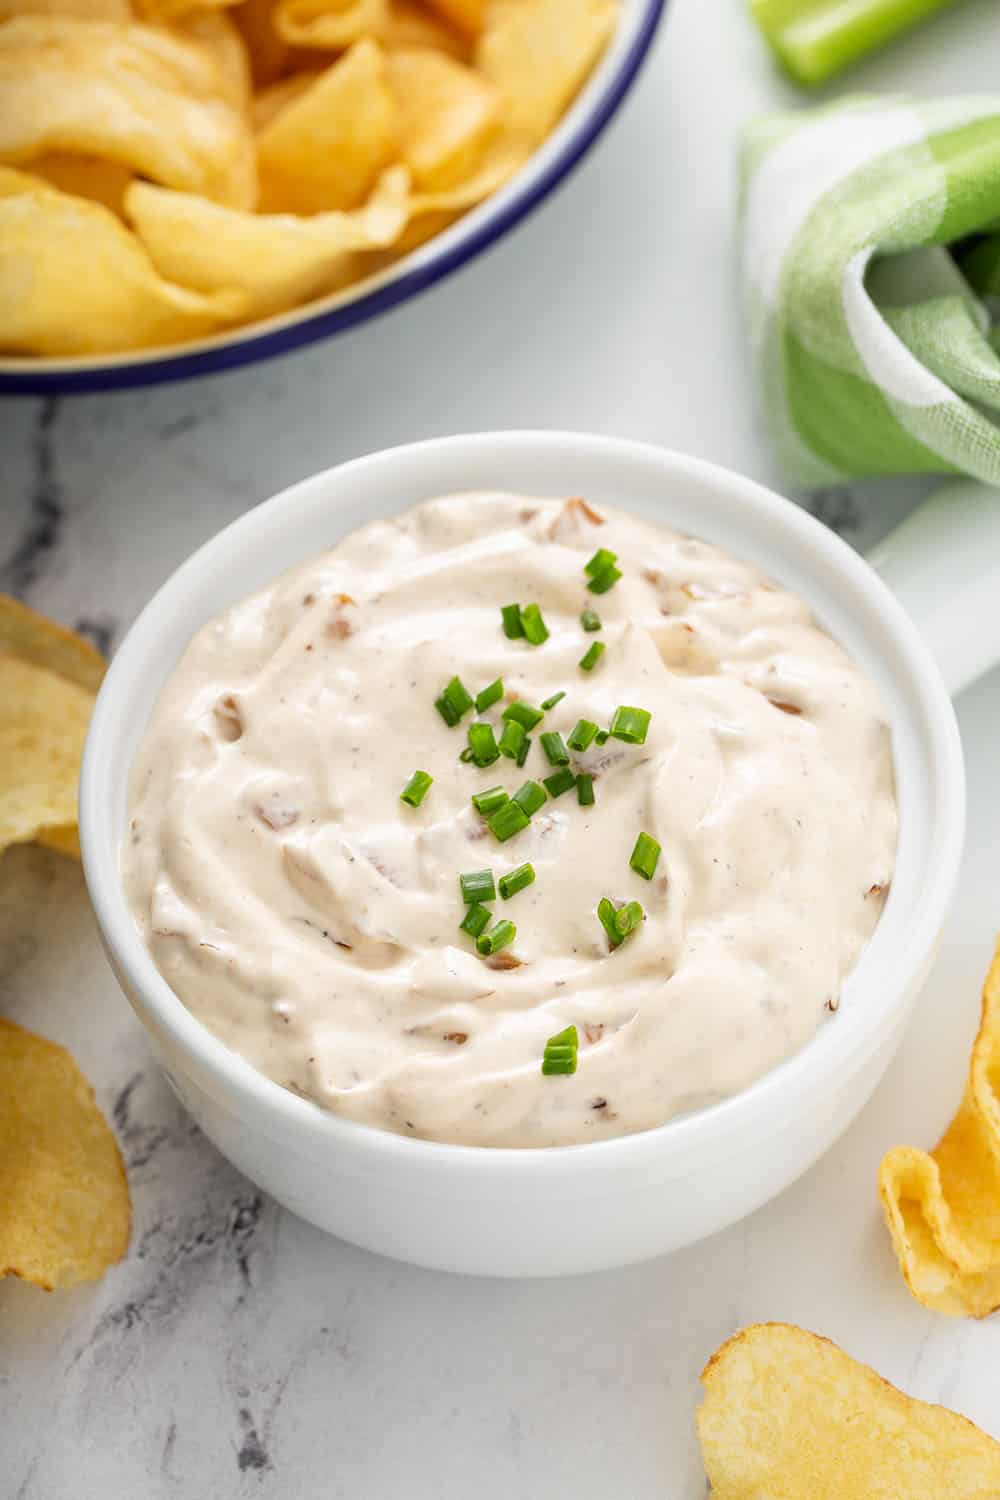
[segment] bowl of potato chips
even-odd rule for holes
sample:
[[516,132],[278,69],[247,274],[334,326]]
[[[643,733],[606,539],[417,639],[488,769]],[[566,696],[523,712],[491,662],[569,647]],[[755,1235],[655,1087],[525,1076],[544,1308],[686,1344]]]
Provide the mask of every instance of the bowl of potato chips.
[[0,392],[37,393],[134,386],[220,370],[282,352],[351,327],[413,296],[494,242],[552,190],[592,144],[626,94],[652,41],[664,0],[0,0]]

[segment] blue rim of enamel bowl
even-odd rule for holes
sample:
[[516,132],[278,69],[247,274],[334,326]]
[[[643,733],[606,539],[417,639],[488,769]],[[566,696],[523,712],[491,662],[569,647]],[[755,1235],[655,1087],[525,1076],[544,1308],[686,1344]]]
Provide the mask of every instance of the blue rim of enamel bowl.
[[343,332],[380,315],[423,292],[493,245],[541,203],[574,169],[610,122],[636,79],[656,33],[668,0],[639,0],[641,14],[633,36],[595,102],[547,165],[519,186],[516,178],[495,208],[453,241],[370,291],[333,307],[231,341],[218,335],[210,345],[160,354],[144,352],[133,358],[120,355],[67,361],[18,359],[16,369],[0,356],[0,395],[61,395],[140,387],[216,373],[280,355]]

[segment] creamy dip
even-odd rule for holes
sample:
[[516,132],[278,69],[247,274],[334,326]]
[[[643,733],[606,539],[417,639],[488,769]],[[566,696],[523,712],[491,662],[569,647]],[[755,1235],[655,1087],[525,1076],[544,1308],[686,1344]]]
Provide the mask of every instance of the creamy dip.
[[[586,1142],[645,1129],[740,1090],[802,1046],[837,1006],[842,985],[876,923],[894,864],[896,815],[889,731],[874,687],[796,596],[718,548],[603,507],[495,493],[433,499],[396,518],[370,524],[205,625],[190,644],[161,694],[133,769],[124,873],[134,916],[163,976],[205,1026],[270,1078],[343,1117],[431,1140],[516,1148]],[[572,765],[593,775],[594,805],[580,806],[575,789],[543,805],[523,832],[500,844],[470,801],[472,794],[553,774],[538,741],[544,730],[569,734],[581,717],[607,727],[620,704],[650,711],[646,743],[594,742]],[[516,925],[515,941],[489,959],[463,931],[459,873],[490,868],[496,878],[530,860],[536,881],[490,911]],[[536,704],[565,691],[538,727],[523,771],[506,757],[482,769],[459,759],[474,718],[495,725],[511,699]],[[504,699],[448,728],[434,702],[455,674],[473,695],[502,677]],[[641,902],[646,920],[613,952],[595,911],[601,899]],[[500,608],[509,602],[538,603],[550,636],[541,646],[504,635]],[[543,1076],[545,1041],[572,1024],[580,1037],[575,1074]],[[598,546],[616,552],[622,577],[606,594],[590,593],[583,566]],[[628,863],[640,831],[663,848],[651,881]],[[400,792],[418,767],[435,778],[418,808],[400,801]],[[581,655],[598,639],[607,648],[592,672],[580,670]],[[583,633],[582,609],[598,611],[602,630]]]

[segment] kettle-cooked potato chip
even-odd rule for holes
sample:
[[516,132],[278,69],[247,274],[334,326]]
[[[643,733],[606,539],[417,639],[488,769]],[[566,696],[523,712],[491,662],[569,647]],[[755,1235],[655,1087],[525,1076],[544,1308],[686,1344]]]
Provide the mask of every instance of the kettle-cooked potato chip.
[[0,655],[12,655],[60,676],[96,694],[106,670],[104,658],[85,638],[63,627],[8,595],[0,595]]
[[395,100],[401,156],[411,170],[417,187],[431,189],[450,187],[473,172],[490,137],[497,131],[504,102],[498,90],[479,74],[455,60],[425,48],[400,49],[387,54],[388,81]]
[[51,151],[72,152],[121,163],[158,182],[239,207],[252,207],[256,193],[253,139],[246,114],[226,98],[219,66],[207,47],[166,30],[138,24],[125,25],[61,15],[18,16],[0,25],[0,161],[20,165]]
[[222,208],[196,196],[175,193],[136,182],[126,195],[126,209],[161,273],[207,292],[223,287],[244,297],[253,317],[261,317],[284,309],[361,274],[351,255],[394,243],[408,214],[408,174],[404,167],[389,168],[365,206],[350,213],[337,211],[306,217],[242,213]]
[[96,157],[60,152],[52,152],[33,159],[30,164],[32,177],[41,179],[62,192],[99,203],[118,215],[122,215],[125,190],[134,175],[129,167],[116,162],[102,160]]
[[255,87],[262,87],[279,79],[288,67],[291,49],[278,32],[275,25],[274,0],[244,0],[234,9],[234,20],[246,43],[249,52],[252,77]]
[[407,47],[427,47],[467,61],[470,50],[468,39],[450,25],[413,0],[389,0],[383,30],[375,36],[387,49]]
[[10,168],[0,167],[0,349],[18,353],[50,354],[69,353],[87,354],[168,344],[205,335],[244,314],[245,300],[233,292],[207,296],[161,279],[138,239],[103,205],[59,192],[41,180]]
[[593,68],[615,28],[617,11],[614,0],[497,0],[489,12],[476,55],[477,67],[502,90],[508,101],[507,127],[533,143],[539,143],[551,130]]
[[453,26],[470,36],[474,36],[482,30],[486,18],[487,0],[428,0],[428,4]]
[[386,74],[384,54],[374,42],[366,41],[357,44],[278,114],[257,138],[261,212],[315,213],[335,209],[352,209],[362,202],[371,189],[380,171],[391,162],[398,138],[395,105]]
[[722,1345],[701,1374],[706,1396],[696,1418],[705,1466],[716,1500],[992,1500],[1000,1494],[1000,1445],[953,1411],[908,1397],[827,1340],[788,1324],[764,1324],[747,1328]]
[[388,0],[277,0],[274,15],[274,24],[279,36],[289,44],[340,51],[365,38],[377,37],[384,32],[388,21]]
[[253,98],[251,106],[251,118],[255,131],[262,132],[285,107],[307,90],[321,75],[320,69],[310,69],[297,72],[270,84],[257,91]]
[[190,14],[174,27],[174,34],[189,40],[202,48],[213,60],[217,68],[225,97],[242,115],[249,109],[252,95],[249,55],[246,42],[241,32],[227,13],[218,11],[201,11]]
[[909,1146],[890,1149],[880,1165],[879,1186],[884,1212],[904,1277],[913,1295],[926,1306],[953,1315],[984,1317],[1000,1307],[1000,946],[999,942],[983,990],[981,1024],[973,1047],[967,1084],[961,1106],[944,1136],[930,1154]]
[[132,18],[130,0],[0,0],[0,23],[15,16],[63,14],[88,19],[128,23]]
[[67,1050],[0,1018],[0,1278],[11,1273],[48,1290],[97,1279],[127,1251],[132,1208],[124,1167],[115,1138],[98,1108],[92,1090]]

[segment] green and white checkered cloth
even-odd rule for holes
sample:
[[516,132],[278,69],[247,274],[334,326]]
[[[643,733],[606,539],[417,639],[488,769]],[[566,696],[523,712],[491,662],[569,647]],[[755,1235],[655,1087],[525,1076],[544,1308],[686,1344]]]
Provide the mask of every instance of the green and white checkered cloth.
[[742,192],[743,278],[762,397],[789,477],[803,485],[822,485],[848,477],[888,473],[961,472],[1000,485],[1000,343],[989,313],[1000,315],[1000,97],[967,96],[932,101],[854,96],[829,106],[768,116],[753,123],[745,143]]

